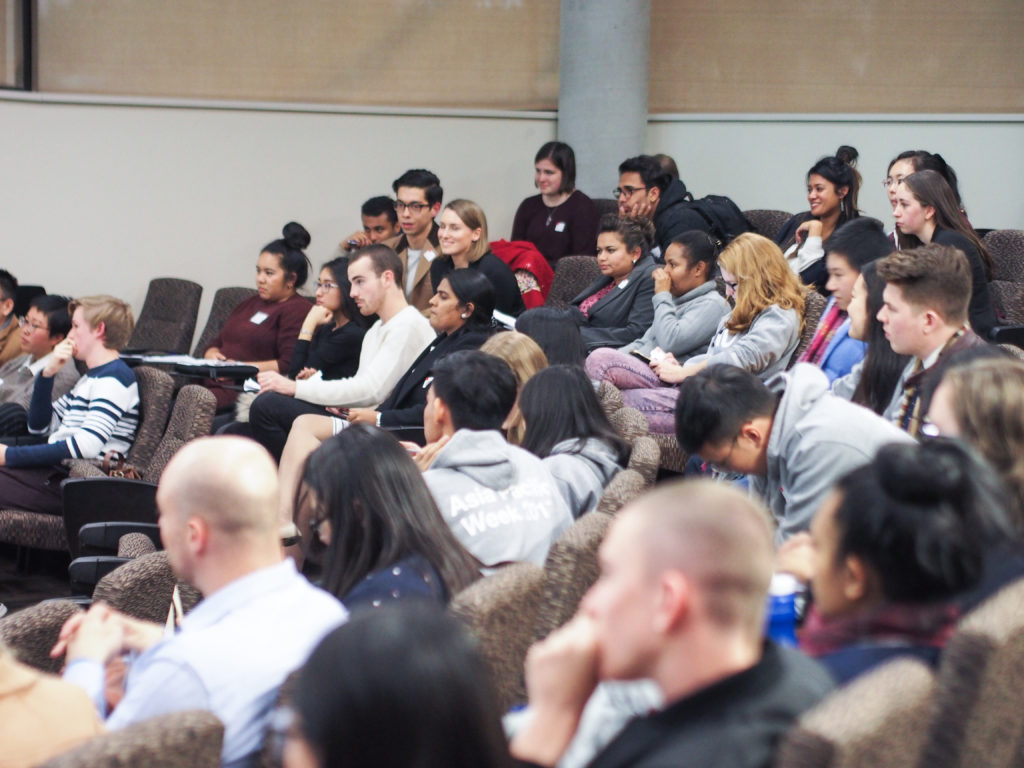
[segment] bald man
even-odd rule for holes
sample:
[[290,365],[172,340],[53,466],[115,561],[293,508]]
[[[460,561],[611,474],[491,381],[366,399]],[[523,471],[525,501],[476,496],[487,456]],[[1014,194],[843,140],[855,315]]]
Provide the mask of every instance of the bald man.
[[[253,440],[226,436],[199,439],[184,446],[166,467],[156,493],[161,537],[175,575],[199,589],[206,598],[184,619],[177,634],[165,635],[162,627],[132,619],[100,603],[65,624],[53,652],[56,656],[67,648],[65,679],[84,687],[111,730],[164,713],[195,708],[212,711],[226,725],[221,762],[226,765],[246,765],[263,743],[267,722],[277,691],[286,676],[302,664],[323,635],[346,620],[346,611],[336,599],[309,584],[282,555],[277,523],[278,489],[276,468],[269,454]],[[131,659],[124,699],[108,717],[103,693],[105,665],[124,652],[140,654]]]
[[781,649],[763,638],[764,606],[774,560],[772,536],[766,512],[739,490],[704,479],[663,485],[629,505],[618,515],[599,551],[600,578],[585,596],[577,617],[530,650],[526,673],[532,716],[511,742],[512,755],[525,765],[555,766],[575,733],[582,710],[600,680],[652,679],[666,702],[662,709],[632,721],[589,763],[592,768],[693,765],[739,768],[770,766],[777,740],[799,714],[820,699],[833,685],[826,671],[816,663],[795,651]]

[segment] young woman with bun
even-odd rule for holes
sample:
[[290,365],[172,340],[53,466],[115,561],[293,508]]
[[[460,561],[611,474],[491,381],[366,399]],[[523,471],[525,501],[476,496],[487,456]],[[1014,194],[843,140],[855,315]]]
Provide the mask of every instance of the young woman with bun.
[[923,170],[906,176],[897,188],[894,217],[904,240],[903,248],[907,249],[933,242],[956,248],[964,253],[971,268],[972,290],[969,308],[969,319],[973,331],[984,338],[997,323],[988,286],[992,266],[991,258],[980,239],[962,216],[955,195],[946,180],[937,171]]
[[531,241],[552,266],[564,255],[591,254],[595,250],[598,218],[597,208],[589,197],[575,188],[576,163],[573,148],[562,142],[552,141],[544,144],[535,155],[535,185],[541,193],[522,201],[515,215],[510,239]]
[[[305,284],[311,266],[303,250],[310,244],[310,235],[301,224],[290,222],[283,228],[282,237],[269,243],[261,250],[256,267],[257,295],[243,301],[232,311],[221,330],[210,342],[203,354],[206,359],[235,361],[257,367],[259,371],[288,372],[300,329],[310,309],[310,302],[298,294],[297,289]],[[206,384],[217,398],[218,414],[222,417],[214,424],[219,427],[233,420],[232,408],[239,392],[212,380]]]
[[800,649],[819,659],[841,684],[896,656],[913,656],[935,665],[959,618],[956,596],[977,585],[982,575],[986,549],[1009,529],[1004,510],[1005,492],[992,471],[971,452],[955,442],[939,440],[921,444],[884,445],[872,462],[845,475],[814,517],[809,534],[798,534],[779,549],[780,567],[810,581],[814,602],[800,634]]
[[610,213],[602,218],[599,225],[597,241],[597,262],[602,275],[571,301],[582,316],[581,334],[588,352],[601,347],[619,347],[643,335],[651,325],[654,315],[652,300],[654,289],[652,274],[656,266],[649,250],[654,238],[654,227],[648,220],[627,218]]
[[818,160],[807,173],[807,198],[811,209],[793,216],[783,227],[774,241],[783,249],[788,264],[805,284],[813,285],[824,294],[828,276],[824,260],[824,244],[841,224],[858,216],[857,198],[862,179],[855,166],[859,154],[855,148],[843,145],[839,148],[834,156],[827,156]]

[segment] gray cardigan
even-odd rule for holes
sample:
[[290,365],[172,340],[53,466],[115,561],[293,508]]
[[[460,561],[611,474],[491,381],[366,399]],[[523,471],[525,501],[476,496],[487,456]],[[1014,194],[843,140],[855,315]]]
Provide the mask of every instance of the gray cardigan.
[[652,300],[654,311],[653,323],[643,336],[619,349],[625,353],[634,350],[648,356],[655,347],[671,353],[681,362],[707,349],[720,323],[731,311],[728,303],[717,291],[715,281],[711,280],[674,299],[668,291],[655,293]]
[[764,380],[776,373],[785,371],[800,339],[800,316],[794,309],[782,309],[773,304],[761,311],[746,332],[734,335],[724,327],[728,318],[723,318],[706,354],[695,356],[689,362],[694,363],[705,362],[709,365],[728,364],[743,368]]

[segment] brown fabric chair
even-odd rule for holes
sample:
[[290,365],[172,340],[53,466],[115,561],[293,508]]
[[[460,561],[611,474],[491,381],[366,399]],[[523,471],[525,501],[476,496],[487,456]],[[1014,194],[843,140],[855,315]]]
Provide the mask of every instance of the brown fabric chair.
[[1024,324],[1024,230],[993,230],[985,235],[982,241],[993,260],[993,270],[989,288],[996,313],[1002,324]]
[[27,665],[48,673],[58,673],[64,665],[64,656],[52,660],[49,654],[56,642],[61,628],[66,621],[81,610],[77,604],[68,599],[56,599],[41,602],[0,619],[0,641],[10,649],[18,660]]
[[683,474],[690,455],[683,450],[679,444],[675,434],[653,434],[652,436],[659,446],[660,452],[660,469],[671,472]]
[[595,255],[572,255],[563,257],[556,263],[554,275],[549,293],[545,301],[545,306],[551,306],[564,309],[569,307],[571,300],[590,285],[600,274]]
[[939,669],[936,711],[922,765],[927,765],[926,760],[961,766],[988,766],[995,768],[1024,765],[1024,578],[1008,585],[964,617],[944,650]]
[[[887,663],[863,675],[830,695],[802,716],[782,740],[776,756],[775,768],[859,768],[863,766],[885,766],[889,768],[914,768],[922,751],[935,688],[935,675],[929,667],[918,659],[902,658]],[[920,765],[938,766],[946,763],[941,763]]]
[[165,622],[171,602],[172,589],[178,584],[183,607],[187,614],[203,597],[194,587],[178,581],[171,569],[166,552],[159,551],[130,560],[100,579],[93,594],[93,600],[106,602],[117,610],[140,619],[160,623]]
[[649,432],[649,424],[641,412],[631,407],[622,407],[609,416],[609,420],[620,436],[632,445],[637,438],[647,436]]
[[626,469],[617,473],[606,486],[595,511],[609,515],[613,515],[626,504],[643,493],[647,488],[647,484],[643,476],[634,469]]
[[179,354],[187,354],[194,334],[203,289],[201,285],[192,281],[175,278],[156,278],[150,281],[144,302],[127,348],[148,351],[160,351]]
[[639,472],[648,486],[652,486],[656,482],[661,456],[661,451],[658,443],[653,436],[639,436],[633,441],[632,448],[628,463],[627,468]]
[[193,357],[202,357],[212,339],[218,335],[230,314],[241,302],[257,293],[256,289],[243,287],[227,287],[216,290],[206,324],[193,350]]
[[118,547],[117,554],[118,558],[133,559],[157,551],[152,539],[148,536],[142,533],[129,533],[120,537],[118,541]]
[[536,639],[540,640],[565,623],[576,613],[583,596],[596,580],[599,573],[597,552],[612,520],[610,515],[595,511],[583,515],[571,525],[552,546],[548,554],[544,568],[547,577],[536,626]]
[[608,198],[592,198],[598,213],[598,219],[608,214],[618,214],[618,202],[616,199]]
[[610,417],[613,413],[624,406],[622,393],[612,383],[603,381],[598,384],[596,391],[598,397],[606,416]]
[[999,344],[998,346],[1009,355],[1019,360],[1024,360],[1024,349],[1011,344]]
[[[167,424],[174,381],[166,372],[146,366],[140,366],[134,369],[138,385],[140,400],[139,414],[140,418],[137,434],[127,458],[133,466],[144,467],[149,463]],[[20,546],[51,550],[68,550],[77,557],[76,547],[70,542],[76,541],[78,526],[74,528],[72,539],[66,532],[64,517],[12,509],[0,509],[0,540]],[[72,477],[103,474],[94,461],[72,460],[70,472]]]
[[814,334],[827,302],[824,297],[812,288],[807,290],[805,297],[804,325],[800,335],[800,340],[789,361],[787,369],[792,368],[808,346],[813,338]]
[[753,227],[753,231],[774,241],[784,225],[793,215],[782,210],[763,209],[743,210],[743,214]]
[[505,566],[493,574],[477,581],[454,596],[449,607],[452,613],[465,623],[478,642],[481,654],[492,673],[494,685],[499,697],[499,704],[503,711],[526,701],[523,665],[533,634],[544,589],[545,575],[543,569],[533,563],[521,562]]
[[225,727],[214,714],[201,710],[186,710],[155,717],[97,737],[75,748],[41,764],[38,768],[136,768],[140,766],[155,766],[161,768],[219,768]]

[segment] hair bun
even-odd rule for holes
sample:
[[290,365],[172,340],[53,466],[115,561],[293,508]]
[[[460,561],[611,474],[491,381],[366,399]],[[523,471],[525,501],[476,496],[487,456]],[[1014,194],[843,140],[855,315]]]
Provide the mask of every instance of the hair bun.
[[892,499],[916,505],[932,505],[947,501],[958,507],[957,500],[970,493],[971,483],[965,469],[964,457],[955,445],[941,441],[931,441],[918,445],[895,444],[886,446],[879,450],[877,463],[881,485]]
[[300,250],[304,250],[311,243],[311,237],[308,231],[300,224],[296,222],[289,222],[284,227],[282,231],[283,238],[289,247]]
[[860,154],[853,146],[843,145],[836,150],[835,156],[840,160],[848,165],[855,166]]

